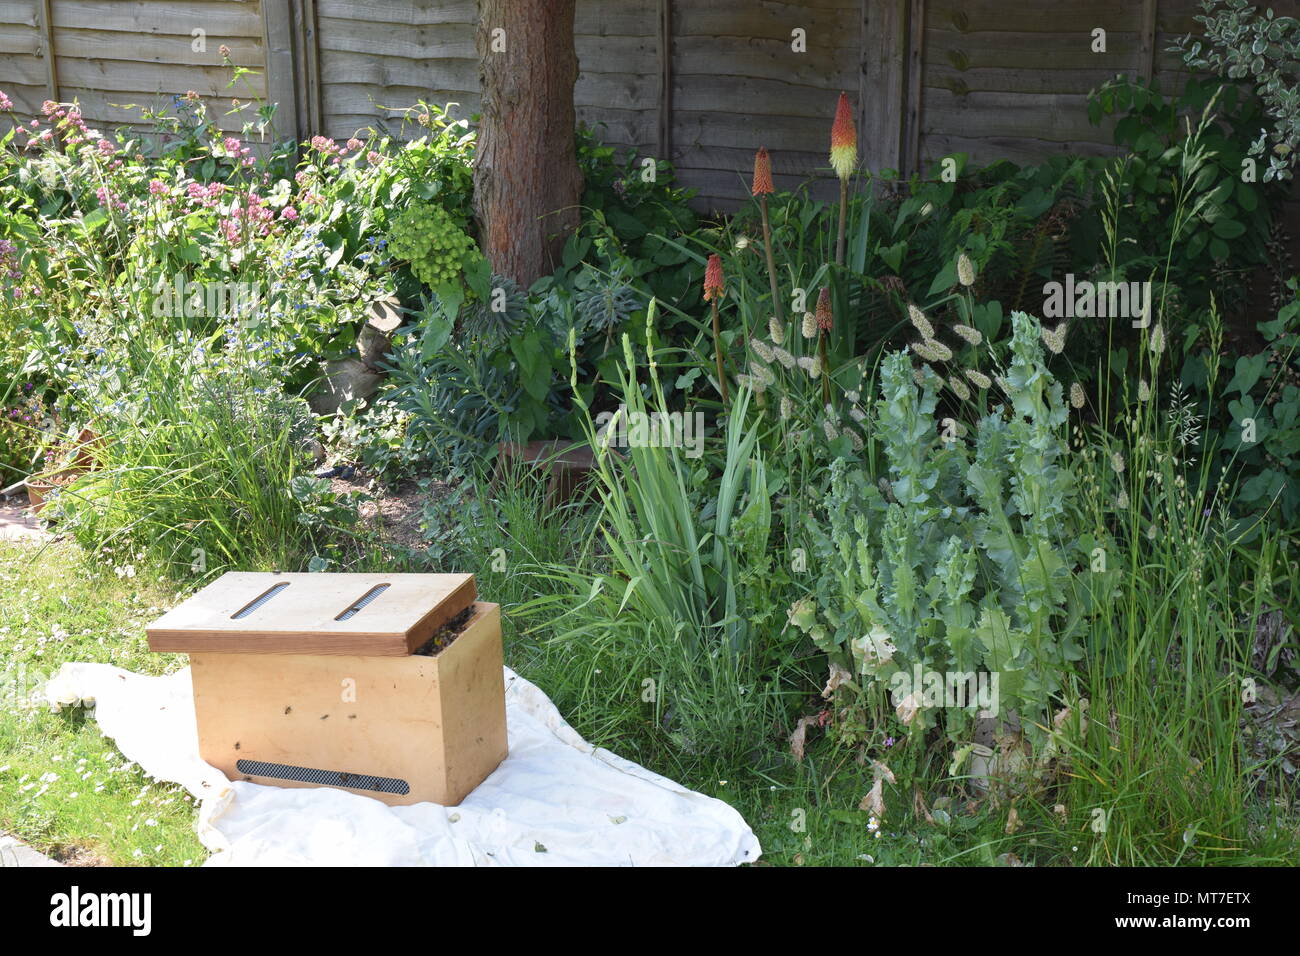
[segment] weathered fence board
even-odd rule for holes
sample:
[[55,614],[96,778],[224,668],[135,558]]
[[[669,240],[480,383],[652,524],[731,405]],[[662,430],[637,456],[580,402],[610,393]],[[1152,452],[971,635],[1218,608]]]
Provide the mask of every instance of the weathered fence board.
[[[1169,44],[1195,27],[1198,0],[1056,0],[1039,3],[968,0],[578,0],[575,23],[579,73],[575,94],[578,117],[614,146],[674,160],[680,181],[698,189],[701,207],[727,209],[746,199],[754,149],[769,148],[777,182],[785,188],[812,179],[815,195],[834,196],[827,155],[831,117],[840,90],[854,98],[865,167],[919,173],[950,152],[966,152],[977,165],[1001,159],[1024,163],[1065,151],[1098,156],[1112,152],[1110,125],[1090,125],[1085,108],[1087,93],[1117,73],[1154,77],[1166,92],[1177,92],[1191,75]],[[319,132],[342,139],[371,127],[391,135],[417,135],[419,127],[402,120],[416,100],[457,103],[452,114],[467,119],[479,109],[479,68],[475,46],[477,3],[472,0],[0,0],[0,84],[23,116],[35,115],[46,98],[79,99],[88,118],[102,124],[141,122],[129,105],[165,106],[170,96],[194,89],[211,105],[211,117],[225,128],[238,129],[243,118],[227,115],[230,98],[278,100],[277,133],[302,136]],[[224,43],[234,64],[256,71],[231,90],[218,50]],[[1092,51],[1095,29],[1105,30],[1105,52]],[[205,30],[206,48],[192,49],[195,29]]]

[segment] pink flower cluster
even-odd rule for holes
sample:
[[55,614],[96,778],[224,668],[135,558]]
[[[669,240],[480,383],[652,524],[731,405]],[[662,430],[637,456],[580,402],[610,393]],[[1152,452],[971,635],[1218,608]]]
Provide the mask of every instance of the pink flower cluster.
[[106,209],[114,209],[118,211],[123,211],[127,209],[127,204],[121,200],[106,187],[101,185],[96,191],[96,195],[101,205]]
[[[311,148],[330,158],[333,163],[337,164],[351,153],[358,153],[365,148],[365,142],[355,137],[349,138],[344,146],[340,146],[331,138],[318,135],[312,138],[310,142]],[[372,164],[376,161],[371,159]]]
[[211,183],[206,186],[196,182],[191,182],[186,189],[186,196],[190,201],[199,203],[205,208],[213,208],[218,204],[225,188],[223,184],[218,182]]
[[18,266],[17,249],[15,242],[0,239],[0,269],[4,270],[7,277],[15,281],[21,278],[21,271]]
[[275,214],[264,199],[250,189],[243,204],[237,198],[232,204],[228,214],[219,224],[219,230],[229,244],[236,244],[243,238],[249,236],[264,236],[269,233]]
[[10,110],[13,108],[13,104],[10,98],[6,95],[4,91],[0,90],[0,110]]
[[89,140],[89,131],[77,106],[64,107],[55,101],[47,100],[42,104],[42,112],[51,126],[42,131],[40,120],[32,119],[28,127],[17,126],[17,131],[26,134],[28,138],[25,148],[34,149],[39,145],[53,143],[56,133],[62,138],[65,147],[74,147]]
[[223,142],[223,146],[232,159],[244,166],[251,166],[255,161],[250,147],[241,146],[241,141],[236,137],[226,137]]

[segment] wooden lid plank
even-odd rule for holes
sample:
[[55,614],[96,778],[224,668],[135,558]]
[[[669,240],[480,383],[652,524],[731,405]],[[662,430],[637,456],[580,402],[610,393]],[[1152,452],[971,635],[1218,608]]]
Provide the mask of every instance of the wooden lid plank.
[[404,656],[425,643],[439,628],[473,604],[477,596],[473,574],[381,574],[229,572],[150,624],[146,630],[151,650],[158,652],[182,652]]

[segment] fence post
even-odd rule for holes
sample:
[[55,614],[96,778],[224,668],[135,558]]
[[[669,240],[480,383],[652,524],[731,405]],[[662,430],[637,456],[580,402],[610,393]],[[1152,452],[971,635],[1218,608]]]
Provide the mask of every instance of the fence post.
[[1139,66],[1138,73],[1140,78],[1145,81],[1150,82],[1154,72],[1156,23],[1157,17],[1158,0],[1143,0],[1139,55]]
[[911,0],[907,23],[906,100],[906,111],[903,118],[903,142],[902,149],[904,174],[909,175],[921,172],[920,136],[923,98],[924,50],[926,9],[925,0]]
[[51,12],[51,0],[42,0],[41,15],[41,27],[44,46],[44,57],[46,61],[47,82],[49,99],[58,102],[59,98],[59,88],[54,40],[54,29]]
[[278,140],[293,139],[300,140],[303,134],[296,77],[298,73],[294,41],[294,14],[292,0],[262,0],[263,33],[265,57],[265,71],[268,102],[275,104],[274,129]]
[[298,136],[301,141],[315,134],[328,135],[324,128],[323,103],[319,62],[318,28],[316,0],[293,0],[295,60],[300,68],[296,71],[298,80],[297,89],[300,107]]
[[908,45],[907,30],[907,0],[862,0],[862,56],[859,95],[859,123],[866,167],[875,175],[886,169],[904,170],[903,138]]
[[673,27],[673,9],[672,0],[659,0],[659,46],[660,68],[660,91],[658,109],[658,153],[660,159],[671,162],[673,116],[672,103]]

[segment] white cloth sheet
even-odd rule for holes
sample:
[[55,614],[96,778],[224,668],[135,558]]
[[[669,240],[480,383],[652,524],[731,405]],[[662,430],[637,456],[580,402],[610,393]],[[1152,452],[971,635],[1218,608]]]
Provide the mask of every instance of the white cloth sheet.
[[456,808],[426,803],[393,808],[371,798],[331,788],[281,788],[231,780],[199,758],[189,669],[161,677],[143,676],[104,664],[66,663],[45,687],[45,698],[56,708],[93,701],[99,726],[125,756],[155,778],[180,784],[200,801],[198,836],[213,853],[206,865],[329,866],[395,866],[734,865],[755,861],[762,852],[757,839],[740,814],[727,803],[695,792],[580,738],[539,687],[505,669],[509,757]]

